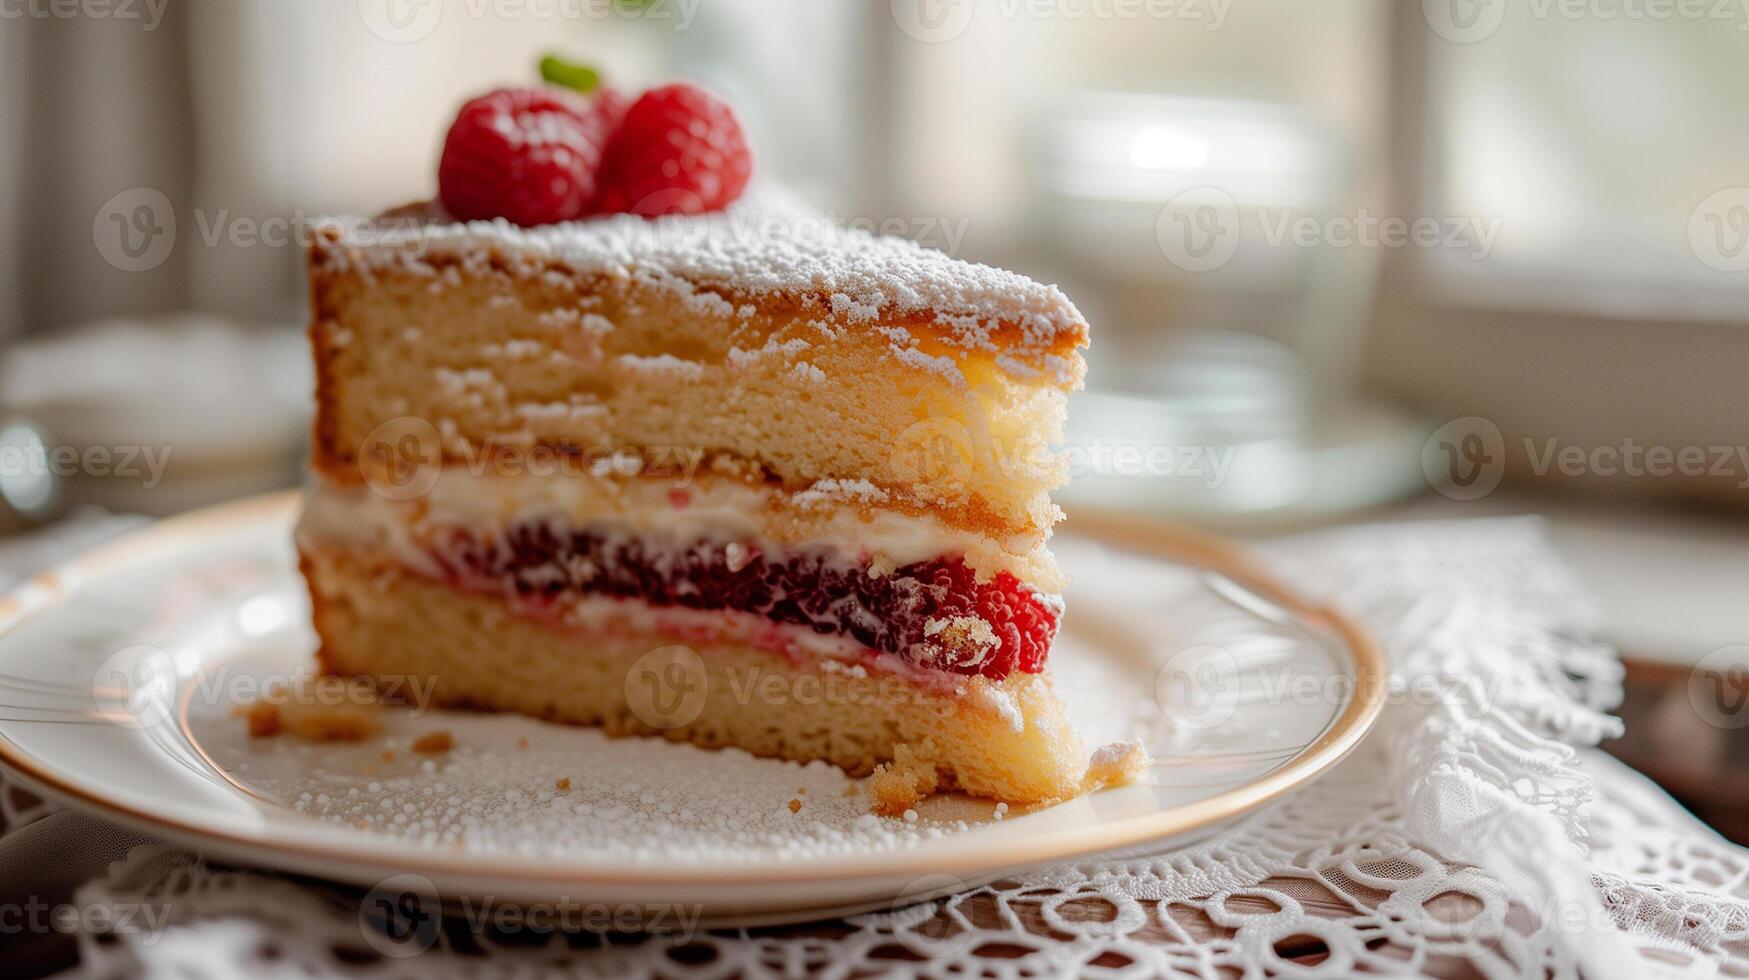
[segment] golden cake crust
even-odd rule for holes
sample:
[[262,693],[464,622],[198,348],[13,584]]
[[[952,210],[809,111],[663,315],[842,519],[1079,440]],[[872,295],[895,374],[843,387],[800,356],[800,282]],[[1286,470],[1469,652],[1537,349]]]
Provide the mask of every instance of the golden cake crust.
[[[374,241],[336,226],[322,229],[310,255],[311,337],[318,371],[314,466],[333,480],[359,480],[378,448],[366,444],[384,423],[412,418],[429,424],[445,466],[545,446],[577,451],[627,445],[646,451],[679,445],[701,451],[716,466],[801,491],[823,480],[864,480],[885,495],[882,505],[934,513],[950,523],[1003,537],[1047,531],[1059,516],[1047,494],[1067,476],[1049,447],[1060,435],[1066,392],[1080,383],[1086,324],[1055,288],[868,235],[838,248],[836,258],[815,269],[791,250],[735,242],[706,249],[626,244],[622,222],[554,238],[491,226],[447,225],[430,237]],[[894,280],[879,292],[883,267]]]

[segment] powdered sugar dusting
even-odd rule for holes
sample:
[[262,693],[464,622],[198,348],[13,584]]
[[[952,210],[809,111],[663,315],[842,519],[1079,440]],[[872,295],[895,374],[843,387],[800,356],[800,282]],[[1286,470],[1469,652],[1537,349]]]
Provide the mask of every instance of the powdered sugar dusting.
[[[752,310],[725,297],[785,296],[828,308],[842,322],[880,327],[906,323],[931,324],[939,339],[961,355],[1002,353],[1010,364],[1048,373],[1059,385],[1078,382],[1079,359],[1065,360],[1061,351],[1085,343],[1086,323],[1059,289],[1014,273],[960,260],[908,240],[827,224],[822,217],[766,193],[724,213],[653,221],[625,214],[527,229],[503,221],[447,223],[440,214],[426,213],[432,224],[411,227],[403,220],[378,227],[351,218],[326,224],[317,248],[321,261],[337,266],[428,263],[442,256],[479,262],[495,254],[537,270],[542,262],[555,262],[581,274],[631,278],[671,290],[703,314],[748,317]],[[928,356],[902,342],[895,352],[909,365],[946,374],[952,359]]]
[[[225,765],[289,807],[310,817],[440,850],[574,860],[654,862],[808,860],[914,847],[924,840],[969,829],[962,819],[932,819],[915,823],[872,817],[866,795],[847,791],[856,782],[832,765],[756,759],[734,748],[715,752],[653,739],[611,739],[595,730],[533,724],[514,716],[417,716],[388,708],[391,736],[363,744],[314,746],[289,739],[219,743],[240,747]],[[431,757],[411,750],[420,736],[438,729],[455,732],[453,750]],[[237,726],[236,720],[224,716],[211,724]]]
[[823,479],[816,482],[805,490],[792,496],[790,506],[803,508],[816,505],[837,504],[848,502],[875,505],[885,502],[888,498],[888,492],[869,481],[860,479]]
[[622,368],[640,373],[655,375],[670,375],[682,378],[698,377],[703,375],[705,368],[701,363],[681,359],[669,354],[648,355],[622,354],[615,359]]
[[796,338],[780,343],[774,337],[767,340],[764,346],[755,350],[744,350],[733,347],[728,354],[729,364],[739,367],[750,366],[765,358],[774,357],[780,358],[793,356],[809,349],[811,345],[806,340]]
[[957,388],[966,388],[968,384],[963,372],[951,358],[944,356],[932,356],[916,348],[902,348],[897,345],[891,345],[890,350],[898,360],[916,368],[938,374]]

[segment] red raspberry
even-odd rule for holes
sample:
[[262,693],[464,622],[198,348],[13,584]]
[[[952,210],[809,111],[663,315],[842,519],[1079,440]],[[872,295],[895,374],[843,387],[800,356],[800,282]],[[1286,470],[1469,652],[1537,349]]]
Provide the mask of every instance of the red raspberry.
[[728,105],[694,85],[676,84],[648,90],[631,106],[605,149],[600,177],[601,189],[595,212],[630,212],[642,215],[691,214],[722,209],[738,197],[746,186],[751,170],[751,158],[741,127]]
[[617,90],[604,85],[593,92],[590,108],[590,116],[597,129],[601,145],[604,149],[609,138],[618,130],[631,104],[626,97]]
[[504,218],[518,225],[530,226],[572,219],[583,214],[596,194],[596,174],[607,135],[624,102],[616,93],[606,93],[594,102],[557,88],[500,89],[469,101],[461,109],[447,135],[439,167],[439,190],[442,203],[453,217],[463,220]]

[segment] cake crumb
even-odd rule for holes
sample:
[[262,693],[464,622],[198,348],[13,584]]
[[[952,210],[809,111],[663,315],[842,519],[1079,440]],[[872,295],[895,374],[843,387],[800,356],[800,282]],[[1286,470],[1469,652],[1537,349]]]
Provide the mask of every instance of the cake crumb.
[[412,744],[412,751],[423,754],[438,754],[450,752],[454,745],[454,738],[448,730],[438,730],[423,735]]
[[325,675],[301,678],[294,684],[275,684],[263,691],[259,700],[238,708],[246,719],[250,737],[272,737],[284,733],[311,742],[360,742],[376,734],[379,726],[376,694],[368,682]]
[[1089,793],[1101,789],[1127,785],[1137,782],[1146,772],[1153,761],[1139,740],[1133,739],[1104,745],[1093,753],[1081,787],[1081,793]]
[[279,734],[281,722],[279,711],[276,706],[266,702],[258,702],[243,711],[248,723],[248,733],[251,738],[271,737]]
[[562,777],[555,781],[555,788],[560,792],[569,792],[572,787],[572,783],[569,777]]
[[976,616],[958,616],[945,619],[932,617],[925,624],[924,635],[934,640],[953,655],[953,663],[957,665],[976,665],[984,663],[1001,644],[988,622]]
[[528,750],[530,742],[526,736],[519,736],[517,740],[517,748],[520,750]]
[[843,797],[848,798],[855,797],[858,793],[858,787],[856,783],[852,783],[846,786],[842,794]]
[[801,801],[797,798],[793,798],[787,803],[789,810],[793,813],[798,813],[802,806]]
[[940,785],[940,776],[935,764],[931,759],[933,743],[925,739],[920,751],[905,743],[896,746],[893,761],[878,766],[867,781],[873,798],[872,811],[877,814],[892,817],[900,816],[908,809],[937,790]]
[[381,756],[383,762],[392,762],[395,760],[396,756],[395,752],[391,750],[384,750]]

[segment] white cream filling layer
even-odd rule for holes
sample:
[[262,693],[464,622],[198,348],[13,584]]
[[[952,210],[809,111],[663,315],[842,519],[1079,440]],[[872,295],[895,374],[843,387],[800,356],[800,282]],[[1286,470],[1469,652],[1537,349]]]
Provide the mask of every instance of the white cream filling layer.
[[496,476],[445,467],[429,491],[412,499],[394,499],[365,485],[345,486],[313,475],[298,532],[300,536],[385,549],[417,569],[429,564],[421,532],[451,526],[486,534],[540,519],[571,527],[605,526],[646,537],[680,541],[734,542],[777,549],[826,548],[853,559],[865,557],[898,567],[947,555],[962,555],[982,574],[1005,570],[1019,571],[1038,559],[1039,542],[995,541],[983,535],[946,526],[932,517],[899,513],[871,504],[858,486],[838,483],[792,495],[727,479],[697,479],[682,485],[664,480],[615,480],[575,474]]

